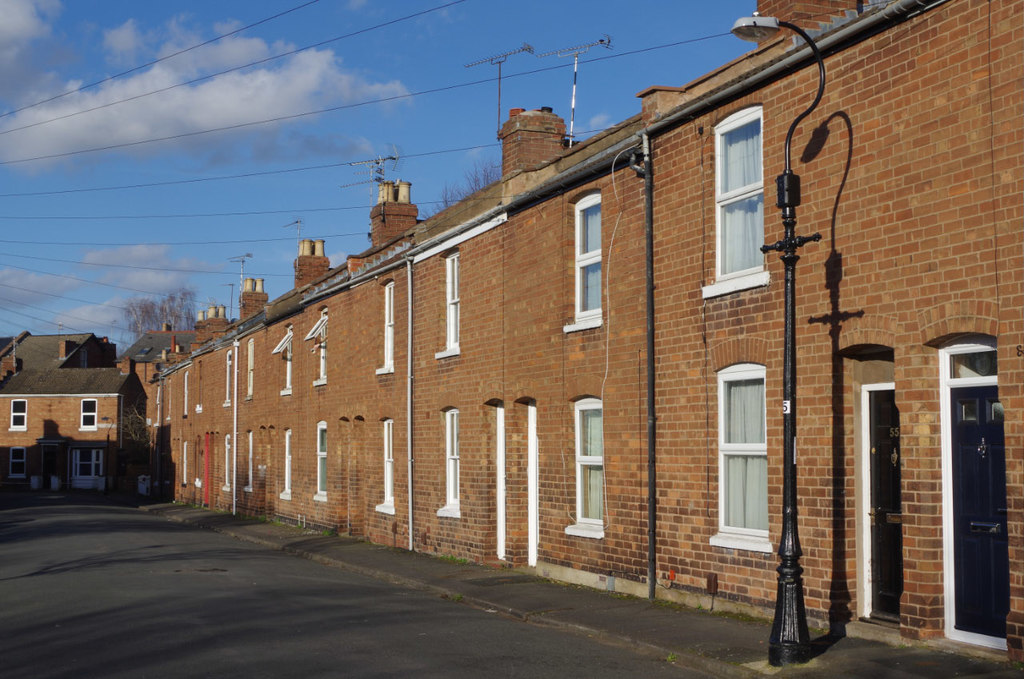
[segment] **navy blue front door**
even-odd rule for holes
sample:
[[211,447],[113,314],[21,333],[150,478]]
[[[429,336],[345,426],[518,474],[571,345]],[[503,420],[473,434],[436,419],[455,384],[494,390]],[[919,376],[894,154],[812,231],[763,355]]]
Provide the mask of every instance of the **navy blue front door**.
[[1006,637],[1005,619],[1009,610],[1009,577],[1003,413],[996,386],[955,388],[951,390],[952,424],[954,547],[955,571],[955,627],[959,630],[996,637]]

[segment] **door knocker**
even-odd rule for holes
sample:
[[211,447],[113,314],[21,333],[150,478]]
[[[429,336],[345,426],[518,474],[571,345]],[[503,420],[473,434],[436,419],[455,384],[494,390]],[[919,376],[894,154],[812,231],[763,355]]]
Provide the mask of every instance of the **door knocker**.
[[977,449],[978,453],[983,458],[985,458],[987,454],[987,444],[984,437],[982,437],[981,442]]

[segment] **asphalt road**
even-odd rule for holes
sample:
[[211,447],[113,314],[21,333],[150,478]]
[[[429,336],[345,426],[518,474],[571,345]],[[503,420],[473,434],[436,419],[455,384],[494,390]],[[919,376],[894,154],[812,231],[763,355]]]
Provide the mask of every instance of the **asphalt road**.
[[604,645],[590,638],[528,624],[242,542],[223,535],[170,522],[129,507],[114,505],[95,495],[0,493],[0,674],[4,679],[232,677],[442,677],[446,679],[489,677],[650,677],[698,677],[703,675],[632,650]]

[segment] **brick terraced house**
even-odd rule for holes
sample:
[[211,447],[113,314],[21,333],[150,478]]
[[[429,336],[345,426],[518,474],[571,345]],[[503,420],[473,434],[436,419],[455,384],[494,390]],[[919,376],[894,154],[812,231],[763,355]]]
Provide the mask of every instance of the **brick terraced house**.
[[[201,314],[194,350],[159,376],[177,499],[359,535],[381,544],[536,570],[541,575],[627,593],[763,614],[773,608],[782,508],[783,265],[759,248],[783,233],[768,179],[781,173],[786,130],[816,95],[818,72],[807,45],[786,32],[686,86],[644,89],[639,114],[581,143],[566,145],[564,121],[549,109],[514,109],[502,129],[502,179],[423,222],[404,182],[383,182],[371,218],[371,248],[332,269],[320,241],[300,242],[294,288],[271,302],[249,281],[236,324],[215,309]],[[799,230],[823,236],[801,249],[795,313],[799,353],[797,489],[806,603],[811,622],[840,634],[865,622],[896,626],[906,639],[942,638],[1000,649],[1024,661],[1024,286],[1024,157],[1024,4],[970,0],[761,0],[761,12],[802,25],[821,49],[828,74],[823,99],[793,134],[793,168],[804,178]]]
[[129,454],[141,445],[138,438],[145,439],[145,418],[146,406],[144,388],[130,360],[115,364],[116,345],[90,334],[33,336],[26,332],[11,340],[0,352],[0,412],[5,420],[0,425],[0,479],[5,487],[108,490],[125,477]]

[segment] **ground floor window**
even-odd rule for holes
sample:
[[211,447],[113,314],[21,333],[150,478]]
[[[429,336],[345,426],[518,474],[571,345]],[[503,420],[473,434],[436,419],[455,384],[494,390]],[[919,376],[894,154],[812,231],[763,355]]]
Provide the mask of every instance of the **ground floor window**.
[[75,449],[73,453],[73,474],[72,485],[76,488],[102,489],[103,483],[103,449]]
[[719,532],[711,544],[769,552],[768,535],[768,501],[765,392],[765,367],[754,364],[738,364],[722,370],[718,375],[719,411]]
[[27,473],[26,469],[27,465],[26,460],[26,449],[23,447],[10,447],[9,464],[9,478],[25,478]]

